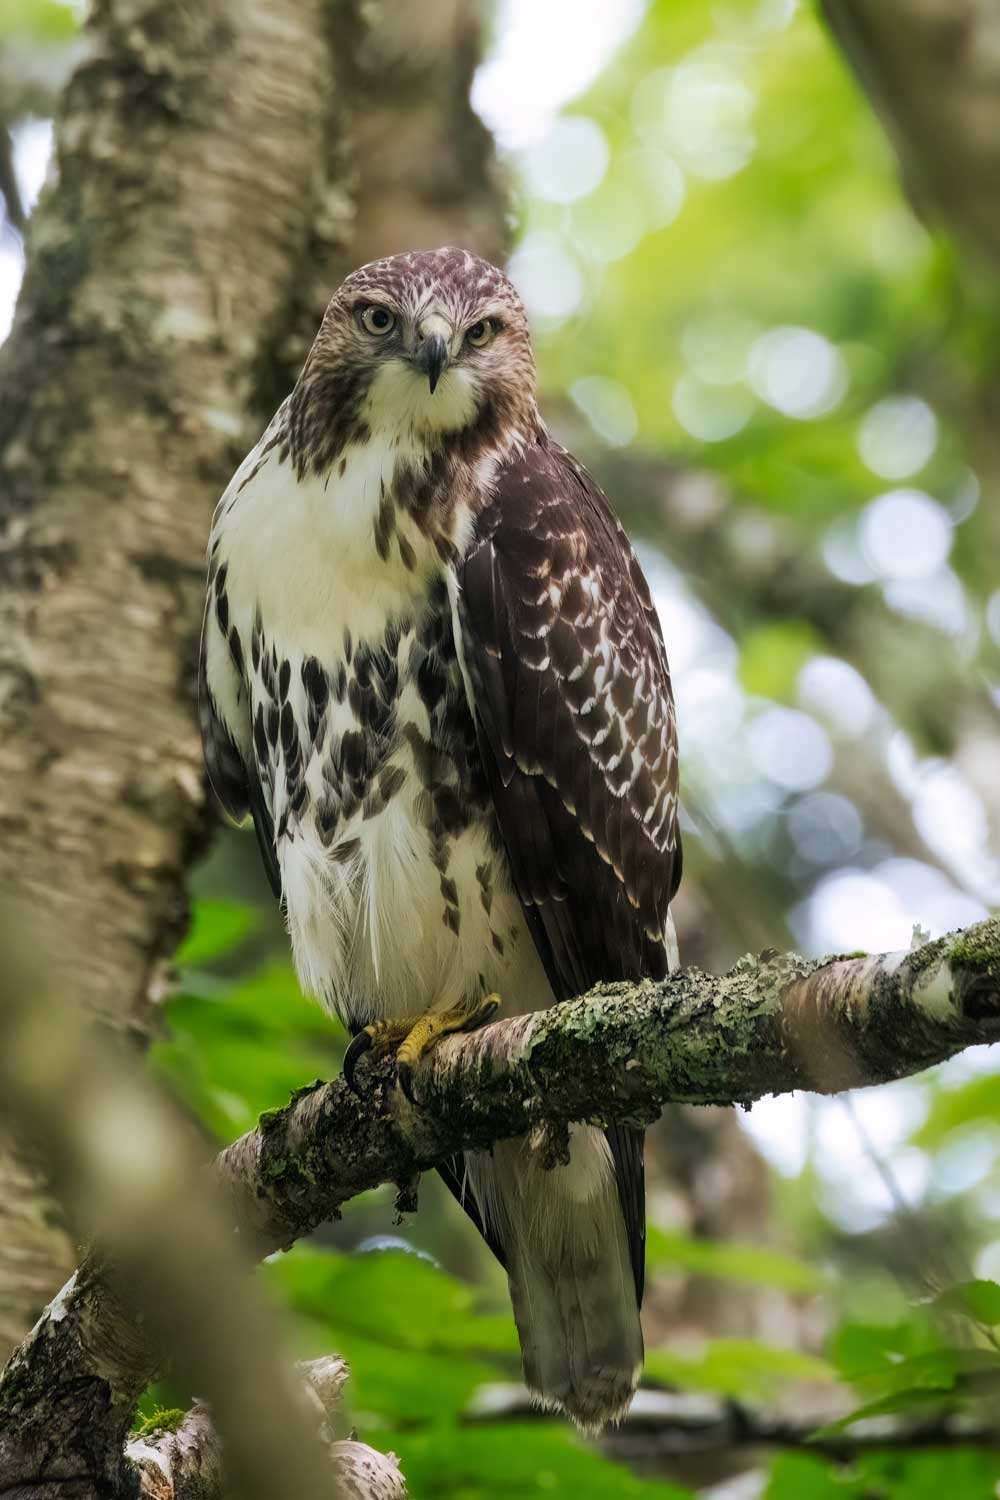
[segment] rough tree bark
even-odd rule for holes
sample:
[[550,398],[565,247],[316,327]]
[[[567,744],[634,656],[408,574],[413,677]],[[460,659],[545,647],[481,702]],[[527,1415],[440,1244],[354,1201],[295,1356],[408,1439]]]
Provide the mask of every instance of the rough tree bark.
[[[185,923],[184,874],[204,836],[206,806],[191,694],[206,517],[230,466],[232,437],[241,432],[255,361],[269,337],[296,254],[309,232],[326,115],[325,20],[319,0],[242,6],[239,19],[224,0],[183,8],[147,0],[108,0],[94,9],[87,56],[65,93],[57,129],[58,190],[48,193],[31,226],[27,277],[0,370],[0,883],[50,920],[48,949],[91,1011],[117,1028],[146,1030],[161,970]],[[39,1283],[59,1284],[68,1250],[23,1158],[0,1157],[0,1333],[10,1341],[37,1313]]]

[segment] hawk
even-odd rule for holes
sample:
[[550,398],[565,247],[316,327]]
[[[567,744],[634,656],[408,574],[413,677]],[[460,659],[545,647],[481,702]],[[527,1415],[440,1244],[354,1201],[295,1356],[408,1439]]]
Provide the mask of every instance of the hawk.
[[[599,981],[663,977],[673,962],[669,904],[680,880],[675,723],[667,660],[650,593],[633,550],[594,480],[548,433],[536,409],[534,364],[525,310],[503,272],[467,251],[448,248],[381,259],[349,275],[333,296],[297,384],[230,483],[213,518],[200,671],[202,730],[210,782],[233,818],[252,817],[263,863],[284,909],[300,982],[356,1034],[344,1063],[350,1077],[362,1051],[398,1046],[399,1079],[412,1098],[419,1055],[441,1035],[483,1023],[502,997],[515,1014],[581,994]],[[535,1141],[520,1138],[446,1162],[441,1174],[507,1270],[527,1384],[540,1400],[592,1431],[624,1415],[640,1374],[645,1221],[642,1130],[581,1125],[572,1128],[567,1164],[543,1167]]]

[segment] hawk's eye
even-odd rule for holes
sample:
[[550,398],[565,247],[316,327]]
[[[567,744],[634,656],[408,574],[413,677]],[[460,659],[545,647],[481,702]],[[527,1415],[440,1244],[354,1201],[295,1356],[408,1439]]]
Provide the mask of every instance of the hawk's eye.
[[395,324],[395,317],[386,307],[378,305],[370,305],[361,312],[361,323],[365,330],[374,336],[383,336],[391,331]]
[[466,339],[468,343],[476,347],[481,347],[490,342],[495,332],[495,326],[492,319],[486,319],[475,322],[466,332]]

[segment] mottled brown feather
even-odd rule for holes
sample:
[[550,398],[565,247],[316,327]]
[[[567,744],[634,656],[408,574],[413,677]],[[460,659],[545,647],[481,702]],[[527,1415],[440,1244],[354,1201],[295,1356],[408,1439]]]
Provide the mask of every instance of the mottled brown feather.
[[[570,998],[602,980],[662,977],[668,967],[664,936],[669,906],[681,876],[681,847],[677,821],[677,763],[673,704],[664,646],[649,593],[629,543],[598,488],[574,460],[556,445],[538,443],[501,469],[490,505],[481,514],[460,572],[464,652],[472,681],[478,731],[504,845],[535,943],[557,998]],[[644,1216],[642,1132],[614,1126],[608,1129],[639,1297],[643,1280]],[[668,801],[669,814],[658,829],[653,819]]]

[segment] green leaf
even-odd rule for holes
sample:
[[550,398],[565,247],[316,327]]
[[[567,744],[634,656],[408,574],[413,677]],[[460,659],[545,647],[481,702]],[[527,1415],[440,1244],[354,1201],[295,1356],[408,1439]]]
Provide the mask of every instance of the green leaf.
[[952,1406],[968,1395],[983,1394],[1000,1384],[1000,1357],[993,1350],[940,1348],[888,1365],[879,1372],[874,1383],[870,1371],[864,1383],[880,1385],[885,1393],[870,1401],[843,1418],[820,1429],[818,1436],[833,1435],[862,1419],[923,1409],[929,1406]]
[[863,1494],[877,1500],[937,1500],[946,1495],[951,1500],[984,1500],[995,1495],[1000,1477],[1000,1452],[969,1447],[962,1448],[874,1453],[860,1456],[853,1465]]
[[348,1256],[300,1245],[266,1267],[266,1275],[281,1285],[296,1310],[323,1319],[333,1309],[337,1333],[351,1331],[391,1346],[395,1350],[480,1351],[516,1357],[519,1346],[512,1318],[479,1312],[474,1290],[420,1255],[397,1250],[378,1250]]
[[731,1397],[771,1398],[787,1381],[811,1381],[830,1382],[837,1378],[827,1361],[800,1351],[772,1346],[753,1340],[720,1339],[708,1342],[701,1354],[693,1357],[681,1355],[667,1349],[655,1349],[646,1354],[646,1372],[649,1377],[678,1387],[712,1391]]
[[514,1377],[517,1367],[517,1337],[511,1318],[478,1312],[474,1291],[420,1255],[392,1250],[346,1255],[301,1245],[264,1266],[261,1273],[311,1330],[309,1352],[319,1353],[334,1347],[349,1361],[353,1374],[348,1398],[357,1419],[429,1424],[450,1417],[457,1421],[480,1385]]
[[668,1231],[651,1224],[647,1230],[646,1250],[648,1266],[654,1269],[676,1268],[697,1275],[778,1288],[793,1293],[809,1294],[821,1289],[824,1279],[819,1271],[803,1262],[781,1252],[747,1244],[702,1240],[677,1231]]
[[78,33],[77,14],[71,5],[52,0],[0,0],[0,38],[23,37],[40,44],[56,44],[68,42]]
[[925,1149],[937,1149],[950,1133],[968,1125],[981,1127],[1000,1118],[1000,1074],[977,1077],[956,1089],[939,1088],[935,1090],[927,1118],[911,1138],[913,1144]]
[[863,1493],[861,1484],[857,1477],[834,1467],[828,1462],[808,1454],[788,1453],[779,1456],[774,1462],[763,1500],[845,1500],[849,1497]]
[[827,1424],[816,1430],[812,1437],[819,1439],[836,1436],[858,1421],[884,1416],[925,1410],[929,1407],[950,1404],[951,1389],[915,1387],[898,1390],[893,1394],[861,1406],[843,1418]]
[[194,907],[190,930],[176,955],[175,961],[179,967],[196,967],[233,950],[257,925],[257,915],[252,908],[238,903],[200,899]]
[[813,627],[805,621],[793,618],[766,622],[758,625],[744,636],[740,643],[740,678],[747,693],[779,701],[787,701],[792,698],[799,671],[811,657],[824,650],[824,643]]
[[910,1385],[950,1383],[954,1370],[954,1352],[943,1343],[939,1330],[926,1309],[914,1306],[904,1320],[885,1325],[845,1322],[836,1331],[830,1343],[830,1359],[842,1377],[868,1397],[880,1397]]
[[220,1140],[229,1140],[252,1127],[264,1110],[285,1105],[293,1091],[315,1078],[332,1076],[339,1067],[343,1033],[316,1004],[302,995],[290,965],[284,963],[265,966],[243,982],[231,986],[214,980],[198,994],[199,980],[192,973],[188,990],[171,998],[165,1009],[166,1036],[151,1047],[150,1067]]
[[[352,1378],[346,1396],[355,1421],[365,1425],[375,1422],[434,1424],[448,1419],[457,1422],[478,1388],[497,1379],[503,1374],[494,1366],[470,1355],[412,1349],[392,1350],[383,1341],[366,1337],[353,1328],[344,1328],[336,1306],[328,1312],[337,1329],[337,1351],[349,1361]],[[330,1347],[330,1331],[325,1327],[315,1345],[316,1354]]]
[[412,1495],[438,1500],[529,1500],[535,1496],[550,1500],[693,1500],[690,1492],[662,1479],[644,1480],[590,1448],[561,1422],[524,1421],[455,1428],[444,1426],[421,1433],[405,1432],[377,1433],[378,1446],[397,1452]]
[[990,1280],[977,1279],[958,1284],[942,1292],[935,1300],[935,1305],[947,1310],[960,1312],[989,1327],[1000,1325],[1000,1285]]

